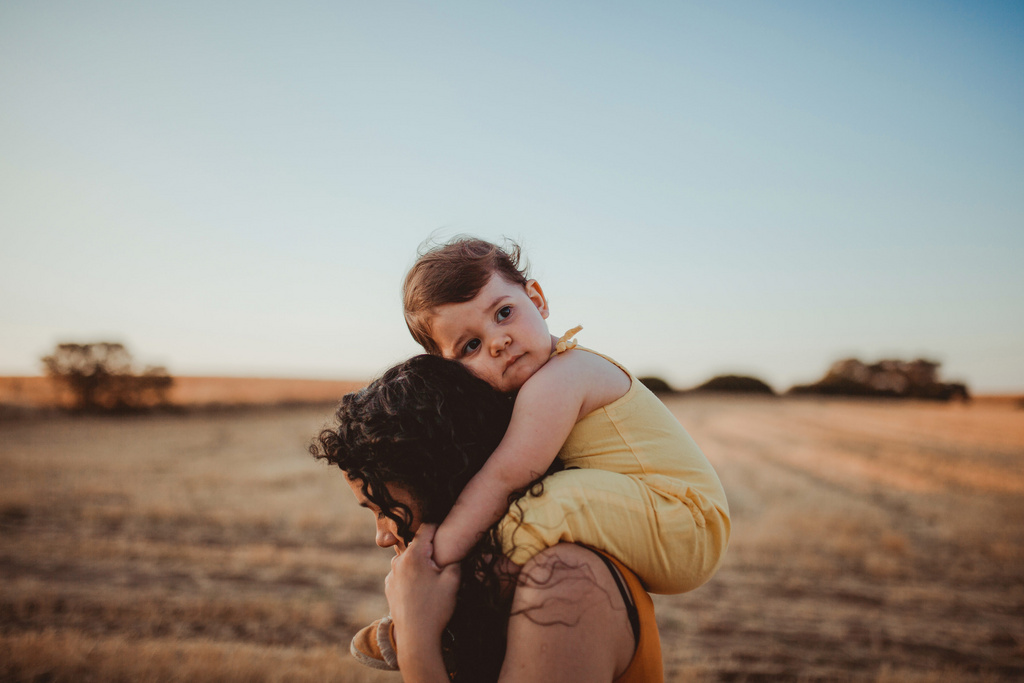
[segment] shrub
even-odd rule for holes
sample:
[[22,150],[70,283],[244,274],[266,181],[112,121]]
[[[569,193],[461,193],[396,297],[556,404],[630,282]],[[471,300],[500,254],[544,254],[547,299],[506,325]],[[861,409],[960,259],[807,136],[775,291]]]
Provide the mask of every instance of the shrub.
[[653,376],[649,376],[645,377],[639,377],[638,380],[651,391],[655,393],[664,393],[669,394],[675,392],[672,388],[666,381],[659,377]]
[[811,384],[794,386],[789,390],[789,394],[805,394],[895,398],[908,398],[947,401],[952,400],[970,400],[970,395],[966,385],[959,383],[944,383],[938,380],[939,363],[924,359],[905,361],[893,359],[882,360],[872,364],[867,364],[855,358],[849,358],[835,362],[820,380]]
[[75,400],[74,408],[81,411],[98,412],[130,412],[167,404],[167,394],[174,381],[163,367],[148,367],[138,373],[134,369],[131,353],[120,343],[98,342],[85,344],[71,343],[60,343],[52,354],[41,359],[47,374],[56,384],[66,386]]
[[755,377],[734,375],[723,375],[715,377],[700,385],[692,390],[698,392],[712,392],[735,393],[760,394],[775,395],[774,390],[765,382]]

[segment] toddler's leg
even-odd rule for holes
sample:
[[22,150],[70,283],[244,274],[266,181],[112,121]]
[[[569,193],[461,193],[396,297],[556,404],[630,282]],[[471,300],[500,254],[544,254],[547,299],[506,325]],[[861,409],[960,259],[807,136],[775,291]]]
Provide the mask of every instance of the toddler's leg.
[[581,543],[607,552],[629,566],[640,578],[648,590],[657,593],[680,593],[696,588],[713,574],[724,551],[728,532],[728,519],[698,493],[674,480],[656,475],[644,479],[597,469],[573,469],[556,473],[543,480],[543,492],[538,496],[528,495],[513,504],[500,526],[505,553],[516,563],[521,565],[545,548],[561,542]]

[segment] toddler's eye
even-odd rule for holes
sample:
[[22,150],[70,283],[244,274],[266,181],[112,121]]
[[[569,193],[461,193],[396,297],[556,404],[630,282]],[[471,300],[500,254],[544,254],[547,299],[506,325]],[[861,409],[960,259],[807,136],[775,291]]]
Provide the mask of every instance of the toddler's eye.
[[469,353],[476,350],[480,345],[480,339],[473,339],[466,343],[463,349],[463,354]]
[[497,319],[499,322],[505,319],[511,315],[511,306],[503,306],[497,313]]

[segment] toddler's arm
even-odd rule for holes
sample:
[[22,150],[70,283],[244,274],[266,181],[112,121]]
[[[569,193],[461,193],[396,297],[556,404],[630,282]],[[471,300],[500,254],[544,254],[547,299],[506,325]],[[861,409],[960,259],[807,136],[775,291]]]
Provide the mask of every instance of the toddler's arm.
[[433,560],[442,567],[462,559],[487,529],[507,512],[509,494],[529,484],[547,470],[579,418],[594,409],[606,404],[629,389],[629,380],[620,370],[596,355],[581,351],[559,355],[547,363],[530,378],[519,391],[508,430],[498,447],[478,473],[469,481],[435,535]]

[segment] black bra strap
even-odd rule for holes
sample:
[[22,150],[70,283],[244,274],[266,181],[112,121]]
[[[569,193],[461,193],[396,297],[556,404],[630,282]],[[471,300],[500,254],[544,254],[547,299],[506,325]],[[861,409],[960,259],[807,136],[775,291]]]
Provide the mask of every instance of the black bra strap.
[[634,636],[635,646],[639,646],[640,634],[640,627],[638,611],[632,596],[627,587],[619,570],[610,559],[600,553],[596,553],[606,565],[614,579],[624,602],[629,620]]

